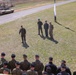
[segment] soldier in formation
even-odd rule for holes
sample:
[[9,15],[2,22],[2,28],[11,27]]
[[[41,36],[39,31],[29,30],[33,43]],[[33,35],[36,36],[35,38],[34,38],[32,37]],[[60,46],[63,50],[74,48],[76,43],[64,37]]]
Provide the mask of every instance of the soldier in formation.
[[43,63],[39,60],[39,55],[35,55],[35,62],[32,63],[35,65],[35,71],[39,72],[38,73],[38,75],[42,75],[42,70],[43,72],[44,67]]

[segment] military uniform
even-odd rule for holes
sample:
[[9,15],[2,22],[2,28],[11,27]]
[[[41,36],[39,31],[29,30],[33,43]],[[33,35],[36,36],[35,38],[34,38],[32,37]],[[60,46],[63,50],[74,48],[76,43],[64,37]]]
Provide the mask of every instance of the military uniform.
[[20,63],[18,62],[15,63],[16,67],[16,68],[13,69],[12,74],[13,75],[22,75],[22,70],[20,68]]
[[20,30],[19,31],[19,35],[21,33],[22,44],[24,42],[26,42],[26,30],[25,27],[24,29],[22,25]]
[[22,70],[19,68],[15,68],[14,70],[13,68],[12,75],[22,75]]
[[53,64],[52,60],[53,62],[53,58],[51,57],[49,57],[49,61],[50,60],[48,64],[46,65],[45,66],[45,72],[48,66],[49,67],[51,68],[51,73],[54,73],[52,74],[56,75],[57,71],[57,68],[55,64]]
[[40,35],[40,30],[42,35],[43,35],[42,26],[43,24],[40,20],[39,18],[37,23],[38,25],[38,35]]
[[39,72],[38,73],[38,75],[42,75],[42,72],[44,68],[44,66],[42,62],[38,60],[34,61],[36,62],[33,62],[35,66],[35,71]]
[[[3,67],[4,62],[8,62],[7,61],[5,58],[1,58],[0,61],[0,68]],[[5,53],[1,53],[1,56],[5,56]]]
[[11,56],[12,60],[10,61],[9,62],[9,67],[11,70],[11,71],[15,68],[16,68],[15,64],[17,61],[13,58],[15,58],[15,54],[12,54]]
[[22,70],[26,70],[26,71],[30,69],[30,63],[26,60],[24,60],[24,61],[20,63],[20,67]]
[[54,28],[52,24],[50,22],[49,30],[49,34],[51,39],[55,39],[53,37],[53,30]]
[[46,20],[44,25],[45,33],[46,37],[48,37],[48,33],[49,25]]

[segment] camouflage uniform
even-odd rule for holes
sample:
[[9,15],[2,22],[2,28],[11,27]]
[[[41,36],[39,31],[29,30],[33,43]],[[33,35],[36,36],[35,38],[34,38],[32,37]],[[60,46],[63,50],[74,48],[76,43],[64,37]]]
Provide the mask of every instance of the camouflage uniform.
[[15,68],[14,70],[13,68],[12,75],[22,75],[22,70],[19,68]]
[[20,63],[20,67],[22,70],[26,70],[26,71],[30,69],[30,63],[26,60],[24,60],[24,61]]
[[35,66],[35,71],[39,72],[38,73],[38,75],[42,75],[42,72],[44,68],[44,66],[42,62],[38,60],[34,61],[36,62],[33,62]]

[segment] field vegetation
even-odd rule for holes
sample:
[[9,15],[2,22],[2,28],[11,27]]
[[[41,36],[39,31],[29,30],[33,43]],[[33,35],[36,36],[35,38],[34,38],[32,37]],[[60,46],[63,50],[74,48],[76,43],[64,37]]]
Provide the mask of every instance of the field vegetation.
[[[1,25],[0,26],[0,53],[3,52],[7,53],[6,54],[6,58],[8,61],[12,58],[10,57],[12,53],[15,53],[16,55],[16,60],[20,61],[24,60],[22,58],[22,56],[24,53],[27,54],[28,58],[29,61],[32,62],[34,61],[34,56],[35,54],[39,54],[40,55],[40,59],[44,64],[44,66],[47,62],[48,64],[48,57],[51,56],[54,58],[54,63],[58,66],[59,66],[62,59],[66,60],[67,62],[67,66],[69,66],[71,68],[72,72],[76,70],[76,24],[75,26],[76,22],[76,2],[71,3],[60,6],[57,6],[57,23],[54,22],[53,12],[53,8],[42,11],[28,16],[26,16],[15,21],[11,22]],[[39,18],[44,22],[46,20],[49,22],[47,23],[51,22],[54,26],[54,37],[55,41],[52,41],[48,38],[49,39],[45,38],[41,38],[43,37],[38,36],[37,25],[37,19]],[[21,25],[23,25],[25,29],[26,27],[27,33],[27,37],[26,35],[27,41],[27,45],[24,45],[21,43],[21,39],[19,34],[19,30]],[[45,37],[45,33],[44,32],[44,37]],[[58,43],[54,42],[57,41]],[[44,31],[44,29],[42,30]]]

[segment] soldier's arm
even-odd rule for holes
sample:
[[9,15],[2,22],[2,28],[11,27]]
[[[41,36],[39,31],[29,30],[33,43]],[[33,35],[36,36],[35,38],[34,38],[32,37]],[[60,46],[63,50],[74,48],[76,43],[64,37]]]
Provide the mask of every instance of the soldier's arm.
[[21,32],[21,28],[19,31],[19,35]]

